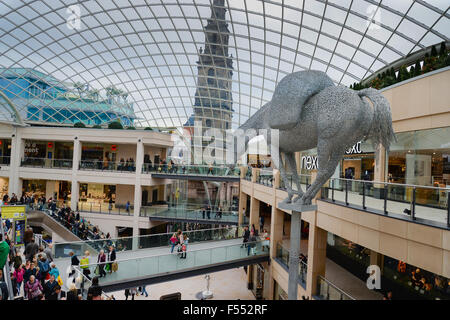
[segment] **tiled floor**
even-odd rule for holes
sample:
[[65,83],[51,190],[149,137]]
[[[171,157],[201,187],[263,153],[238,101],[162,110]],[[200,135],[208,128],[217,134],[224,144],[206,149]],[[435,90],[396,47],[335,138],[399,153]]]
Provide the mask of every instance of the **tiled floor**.
[[[242,267],[213,273],[210,273],[210,289],[213,293],[213,300],[234,300],[238,299],[245,300],[256,300],[251,291],[247,289],[247,276]],[[146,286],[146,290],[149,294],[148,298],[142,295],[135,296],[135,300],[159,300],[162,295],[180,292],[182,300],[197,300],[196,294],[206,289],[206,284],[205,275],[202,275],[153,285]],[[114,296],[118,300],[125,300],[124,290],[113,292],[109,294]],[[131,296],[127,298],[130,300]]]

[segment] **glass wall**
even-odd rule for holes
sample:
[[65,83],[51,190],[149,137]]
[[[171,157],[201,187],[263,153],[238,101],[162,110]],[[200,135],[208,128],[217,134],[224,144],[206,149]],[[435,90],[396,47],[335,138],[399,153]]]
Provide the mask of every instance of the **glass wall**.
[[22,192],[25,193],[31,193],[32,195],[39,196],[45,196],[46,192],[46,180],[23,180],[22,187]]
[[392,182],[443,187],[450,186],[450,127],[442,128],[405,132],[396,134],[397,138],[397,142],[391,144],[389,155],[388,170],[388,180]]
[[288,296],[286,292],[282,289],[280,285],[274,280],[274,300],[288,300]]

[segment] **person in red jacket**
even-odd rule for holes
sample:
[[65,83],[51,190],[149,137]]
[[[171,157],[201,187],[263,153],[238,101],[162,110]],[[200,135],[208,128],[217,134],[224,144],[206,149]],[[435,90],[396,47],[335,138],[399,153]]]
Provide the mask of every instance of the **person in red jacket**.
[[14,274],[15,280],[16,278],[17,291],[17,295],[20,295],[21,287],[23,282],[25,270],[24,271],[23,265],[21,265],[17,268],[19,269],[15,269]]

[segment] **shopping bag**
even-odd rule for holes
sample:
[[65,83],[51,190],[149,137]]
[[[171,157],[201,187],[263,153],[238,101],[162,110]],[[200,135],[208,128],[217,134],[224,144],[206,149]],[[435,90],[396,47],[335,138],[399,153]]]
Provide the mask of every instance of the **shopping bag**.
[[63,282],[60,276],[58,275],[57,281],[60,287],[61,286],[62,288]]
[[94,275],[99,275],[100,274],[99,270],[99,266],[97,265],[94,272],[96,274]]
[[105,269],[105,271],[109,272],[110,270],[110,264],[106,264]]
[[118,270],[118,263],[117,262],[113,262],[111,268],[112,266],[112,271],[115,272]]

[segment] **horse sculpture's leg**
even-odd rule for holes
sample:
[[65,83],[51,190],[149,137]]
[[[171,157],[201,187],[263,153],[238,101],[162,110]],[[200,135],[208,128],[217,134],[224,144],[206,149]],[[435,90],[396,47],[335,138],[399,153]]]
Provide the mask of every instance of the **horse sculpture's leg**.
[[312,184],[307,190],[299,202],[305,204],[311,204],[312,198],[319,190],[326,181],[331,177],[335,170],[338,163],[342,156],[343,152],[341,152],[335,148],[333,148],[331,143],[319,140],[318,147],[317,146],[318,154],[318,162],[319,168],[316,179]]
[[289,184],[289,181],[286,175],[286,170],[285,172],[284,167],[281,161],[280,152],[275,147],[274,149],[276,150],[272,150],[272,158],[274,162],[274,166],[280,171],[280,175],[286,187],[286,190],[288,194],[288,197],[281,202],[285,203],[291,203],[294,192]]
[[293,190],[293,193],[298,195],[297,199],[301,198],[304,194],[302,189],[301,186],[299,177],[297,173],[296,162],[294,153],[286,153],[286,158],[289,169],[292,173],[293,175],[293,179],[295,182],[297,187],[297,191]]

